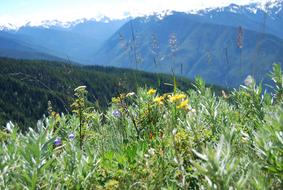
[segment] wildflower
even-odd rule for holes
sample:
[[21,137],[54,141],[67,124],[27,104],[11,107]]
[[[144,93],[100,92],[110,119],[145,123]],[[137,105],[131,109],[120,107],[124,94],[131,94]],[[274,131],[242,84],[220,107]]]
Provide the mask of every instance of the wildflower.
[[62,142],[61,138],[57,137],[54,142],[55,146],[58,146],[62,145]]
[[173,159],[176,164],[179,164],[178,160],[175,156],[174,159]]
[[75,92],[81,90],[85,90],[86,88],[86,86],[80,86],[78,87],[74,90]]
[[52,110],[51,115],[52,117],[56,117],[57,113],[53,111]]
[[118,189],[119,185],[119,181],[112,179],[111,179],[108,181],[107,182],[105,185],[105,189]]
[[191,115],[194,115],[196,113],[196,109],[192,108],[189,104],[187,111],[188,109],[189,115],[193,116]]
[[244,32],[242,27],[241,26],[238,28],[237,41],[237,46],[240,50],[241,49],[243,48],[243,37],[244,39],[243,34]]
[[151,88],[151,89],[148,90],[147,94],[150,95],[154,95],[156,92],[156,90]]
[[226,94],[224,90],[221,91],[221,92],[224,99],[228,99],[229,98],[227,94]]
[[248,142],[250,140],[250,136],[246,133],[241,131],[242,139],[243,142]]
[[112,113],[113,116],[116,117],[121,117],[121,112],[118,110],[114,110]]
[[175,33],[172,33],[169,38],[169,45],[172,53],[175,53],[177,50],[177,37]]
[[196,113],[196,110],[192,108],[190,108],[189,111],[193,113]]
[[188,99],[187,99],[183,101],[176,107],[179,109],[187,109],[188,107]]
[[163,134],[164,135],[162,131],[160,131],[159,136],[161,138],[163,138]]
[[247,86],[251,86],[254,82],[254,80],[252,76],[250,75],[249,74],[245,80],[244,79],[244,84]]
[[55,113],[54,118],[55,116],[55,121],[58,122],[60,121],[60,117],[59,113]]
[[119,103],[120,101],[120,99],[115,97],[112,98],[112,103]]
[[148,150],[148,153],[153,156],[155,153],[155,149],[151,148]]
[[115,104],[119,103],[123,103],[121,102],[125,99],[126,95],[125,94],[121,94],[117,97],[113,97],[112,99],[112,103],[117,103]]
[[50,100],[48,100],[48,107],[47,111],[48,109],[48,113],[50,116],[53,111],[52,105]]
[[186,95],[182,94],[175,94],[177,95],[170,96],[169,99],[171,102],[176,102],[185,98],[186,98]]
[[158,96],[160,97],[156,97],[154,100],[154,102],[159,103],[157,104],[162,105],[164,100],[164,97],[162,96]]
[[174,128],[172,132],[173,136],[175,136],[177,132],[177,128]]
[[126,97],[130,97],[135,95],[135,93],[133,92],[131,92],[127,94]]
[[70,133],[68,137],[69,137],[70,140],[73,140],[75,137],[76,136],[72,133]]
[[149,134],[150,139],[152,140],[153,138],[153,133],[151,131]]
[[5,128],[7,132],[12,133],[14,128],[14,126],[12,122],[10,121],[6,124],[6,128]]

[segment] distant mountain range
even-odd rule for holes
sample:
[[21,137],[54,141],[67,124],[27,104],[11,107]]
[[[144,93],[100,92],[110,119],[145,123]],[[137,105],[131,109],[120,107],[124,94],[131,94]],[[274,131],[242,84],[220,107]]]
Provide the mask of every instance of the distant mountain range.
[[255,3],[243,6],[232,4],[226,7],[213,8],[182,13],[169,11],[164,14],[157,13],[153,15],[133,19],[113,20],[105,18],[99,21],[85,19],[67,23],[63,23],[59,21],[47,21],[38,26],[27,25],[16,29],[11,26],[2,27],[0,34],[0,56],[35,59],[48,59],[52,60],[65,59],[84,64],[91,64],[133,68],[154,72],[174,73],[192,78],[199,74],[210,83],[232,87],[239,86],[247,75],[252,74],[259,80],[264,80],[266,74],[274,62],[283,63],[283,0],[274,0],[267,4]]
[[266,4],[253,3],[248,5],[242,6],[237,5],[233,4],[227,7],[211,9],[207,9],[198,11],[196,15],[191,15],[193,19],[198,21],[203,22],[222,25],[233,26],[241,26],[247,29],[262,33],[268,33],[276,36],[283,39],[283,30],[282,32],[283,24],[283,0],[274,0]]
[[[148,71],[171,73],[172,71],[176,74],[192,78],[198,75],[202,76],[205,80],[213,84],[224,85],[235,87],[242,83],[246,76],[253,73],[258,79],[262,79],[265,74],[270,70],[273,62],[283,62],[283,40],[272,35],[243,29],[243,48],[237,47],[237,37],[239,32],[239,28],[235,27],[199,22],[191,19],[191,16],[183,13],[175,13],[160,20],[156,20],[156,17],[144,18],[138,18],[126,24],[111,37],[102,47],[97,53],[95,59],[97,64],[130,68],[136,68]],[[169,41],[176,39],[176,44],[172,46]],[[124,47],[121,46],[121,38],[126,39],[124,43]],[[135,39],[131,36],[134,32]]]
[[[77,63],[88,64],[93,61],[92,57],[96,51],[102,44],[105,41],[124,24],[128,20],[112,20],[112,21],[104,19],[104,21],[86,20],[75,21],[74,23],[62,23],[58,21],[48,21],[44,22],[39,26],[32,26],[28,24],[19,28],[16,30],[2,27],[3,29],[0,33],[0,44],[3,44],[4,38],[6,38],[5,46],[3,45],[2,49],[7,48],[4,54],[1,50],[0,53],[1,56],[6,55],[7,57],[18,58],[29,58],[33,60],[34,56],[24,56],[20,53],[18,54],[12,49],[8,48],[10,46],[14,46],[14,49],[18,49],[22,52],[24,52],[28,49],[33,49],[35,53],[40,52],[43,54],[52,55],[54,57],[58,57],[65,60],[69,59]],[[6,39],[12,39],[11,43],[9,44]],[[17,44],[12,43],[17,41]],[[14,55],[16,56],[9,56]]]

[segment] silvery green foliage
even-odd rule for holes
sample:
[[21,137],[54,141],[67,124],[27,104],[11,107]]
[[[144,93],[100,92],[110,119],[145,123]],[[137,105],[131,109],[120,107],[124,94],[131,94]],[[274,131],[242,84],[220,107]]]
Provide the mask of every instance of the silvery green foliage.
[[[209,147],[204,149],[203,153],[197,152],[196,150],[192,150],[199,159],[200,160],[194,161],[194,165],[197,172],[204,176],[205,180],[203,187],[206,189],[243,189],[245,186],[249,176],[249,174],[244,172],[246,166],[250,165],[247,162],[244,168],[239,165],[243,159],[238,157],[233,154],[233,142],[235,134],[235,128],[232,128],[230,134],[226,134],[226,138],[223,134],[220,138],[219,142],[213,147]],[[238,174],[241,173],[241,175]]]
[[[263,92],[261,86],[254,83],[242,87],[238,90],[218,96],[210,89],[206,87],[204,81],[198,77],[195,86],[196,90],[191,90],[186,93],[175,88],[173,93],[161,94],[156,89],[151,89],[152,93],[143,88],[139,88],[135,94],[131,93],[120,95],[113,100],[107,111],[102,113],[87,106],[85,96],[79,96],[74,105],[74,114],[68,115],[53,113],[37,123],[37,127],[22,133],[14,123],[10,122],[0,131],[0,189],[230,189],[283,189],[283,118],[282,101],[279,97],[280,91],[276,85],[273,97]],[[185,101],[185,107],[178,106]],[[280,72],[276,71],[277,81]]]

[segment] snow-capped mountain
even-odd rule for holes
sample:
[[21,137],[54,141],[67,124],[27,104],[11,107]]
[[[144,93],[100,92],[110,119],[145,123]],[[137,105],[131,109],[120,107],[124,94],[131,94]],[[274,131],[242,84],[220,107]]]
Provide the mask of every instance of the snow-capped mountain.
[[[23,51],[28,48],[22,48],[24,47],[28,47],[38,52],[45,52],[51,55],[65,59],[69,58],[74,61],[82,63],[90,63],[89,59],[99,47],[106,40],[124,24],[128,20],[111,20],[105,17],[99,20],[93,19],[82,19],[71,22],[62,22],[58,20],[44,21],[39,24],[28,23],[20,27],[16,27],[12,25],[4,26],[1,28],[0,35],[0,45],[2,42],[3,48],[0,47],[0,57],[2,52],[7,51],[14,51],[13,49],[17,48]],[[9,54],[5,53],[5,55],[15,55],[10,53]],[[14,45],[15,47],[11,49]]]
[[46,29],[51,28],[64,29],[69,28],[77,24],[85,22],[86,19],[79,19],[77,20],[76,20],[72,22],[64,22],[57,20],[45,20],[41,22],[41,23],[37,25],[30,23],[28,23],[24,26],[22,27],[26,27],[28,26],[33,27],[37,27],[48,28]]
[[26,24],[22,25],[17,25],[9,23],[5,24],[1,24],[0,27],[0,31],[16,31],[20,29],[20,28],[29,27],[47,28],[54,28],[63,29],[68,28],[77,24],[84,22],[87,19],[80,19],[72,22],[65,22],[57,20],[46,20],[39,22],[41,23],[37,23],[27,22]]
[[0,25],[0,31],[9,31],[13,30],[14,31],[18,29],[19,27],[10,23],[6,23],[8,24],[4,24]]
[[[271,0],[267,2],[250,3],[252,4],[244,5],[230,4],[229,6],[212,8],[207,8],[199,10],[192,10],[182,13],[187,15],[191,20],[199,22],[206,23],[228,26],[237,27],[241,26],[244,29],[255,31],[260,33],[264,33],[271,34],[282,39],[283,39],[283,0]],[[180,13],[170,10],[168,10],[161,13],[155,13],[139,18],[140,21],[146,23],[152,21],[160,21],[169,16],[170,15]]]
[[215,24],[229,26],[237,27],[241,26],[245,29],[251,30],[262,33],[268,33],[283,39],[283,0],[271,0],[267,2],[252,3],[247,5],[243,5],[231,4],[225,7],[209,8],[204,9],[186,13],[191,17],[191,19],[199,22]]
[[213,12],[229,12],[241,14],[245,14],[250,13],[255,14],[260,11],[264,12],[269,15],[272,16],[276,15],[282,11],[283,4],[283,0],[268,0],[270,1],[263,2],[251,3],[247,5],[238,5],[233,3],[228,6],[225,7],[209,8],[197,11],[198,14],[203,14]]
[[283,1],[281,0],[272,0],[265,3],[262,3],[258,4],[258,8],[264,11],[270,15],[276,15],[280,13],[281,11],[282,13]]
[[[274,19],[278,19],[278,17],[282,20],[282,14],[283,0],[266,0],[268,1],[263,1],[246,5],[242,5],[232,4],[228,6],[222,7],[205,8],[201,9],[192,9],[187,11],[186,14],[203,15],[208,15],[208,13],[212,19],[215,14],[227,13],[240,14],[242,15],[247,14],[251,14],[255,15],[260,14],[265,14]],[[104,23],[108,23],[114,20],[120,20],[118,19],[112,19],[108,17],[104,16],[100,16],[97,18],[88,18],[90,19],[83,18],[72,21],[49,20],[45,20],[38,23],[34,23],[28,22],[23,25],[17,25],[9,23],[5,24],[0,24],[0,31],[4,30],[7,31],[11,30],[14,31],[19,29],[23,27],[36,27],[58,29],[62,30],[67,29],[74,27],[79,24],[86,22],[92,21]],[[160,20],[174,12],[174,10],[164,10],[159,12],[153,12],[149,14],[140,16],[140,17],[144,17],[149,18],[153,16]],[[123,20],[133,18],[129,12]]]
[[41,22],[38,24],[27,23],[25,26],[36,27],[40,27],[49,29],[71,29],[77,26],[77,25],[91,22],[96,23],[101,23],[106,24],[108,23],[118,21],[107,17],[103,16],[105,17],[95,18],[91,18],[89,19],[83,18],[72,21],[66,21],[66,22],[58,20],[45,20]]
[[78,25],[81,25],[85,23],[108,24],[114,23],[117,22],[124,22],[130,19],[132,17],[128,17],[123,19],[112,19],[108,17],[104,16],[102,16],[98,18],[92,18],[86,19],[88,18],[83,18],[72,21],[49,20],[44,20],[40,22],[36,23],[32,22],[27,22],[26,24],[22,25],[17,25],[9,23],[5,24],[0,24],[0,31],[9,31],[14,32],[27,27],[32,28],[40,28],[49,29],[66,30],[70,30]]

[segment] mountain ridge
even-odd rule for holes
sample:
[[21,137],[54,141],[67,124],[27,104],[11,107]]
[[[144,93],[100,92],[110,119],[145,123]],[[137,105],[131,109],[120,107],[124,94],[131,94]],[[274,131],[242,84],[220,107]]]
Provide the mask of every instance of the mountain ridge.
[[[24,44],[18,44],[19,47],[25,46],[37,53],[48,54],[82,64],[89,64],[107,65],[120,67],[144,69],[150,71],[171,73],[172,52],[168,46],[169,37],[175,33],[180,48],[177,52],[177,63],[176,70],[179,70],[181,75],[193,78],[198,74],[203,75],[208,82],[218,84],[225,81],[233,86],[238,86],[247,74],[254,74],[255,62],[262,64],[264,68],[258,70],[258,80],[263,80],[265,71],[269,69],[274,61],[282,63],[282,55],[283,19],[282,1],[278,0],[264,6],[259,3],[240,6],[235,4],[220,8],[212,8],[195,13],[175,12],[168,10],[161,12],[156,12],[152,15],[148,15],[130,20],[120,20],[114,21],[102,16],[100,22],[84,19],[73,25],[69,24],[65,28],[60,26],[61,21],[49,21],[45,23],[46,27],[28,25],[12,32],[0,32],[0,34]],[[162,67],[157,68],[153,60],[156,52],[152,51],[152,34],[160,41],[160,48],[162,55],[157,62],[162,62]],[[23,52],[12,52],[10,48],[1,50],[3,54],[13,58],[16,53],[16,58],[28,58],[33,56],[27,53],[25,57]],[[230,73],[222,68],[230,69],[231,75],[223,81],[221,72]],[[245,47],[241,48],[237,47],[238,38]],[[132,64],[138,60],[147,66]],[[230,78],[240,73],[241,76],[234,80]],[[134,55],[129,49],[133,48],[131,49],[140,55]],[[229,66],[220,64],[225,63],[234,63]],[[121,48],[121,40],[125,46]],[[208,69],[215,74],[209,74]],[[209,65],[206,63],[214,63]]]
[[[107,23],[113,21],[134,19],[138,17],[143,17],[158,16],[161,20],[165,16],[167,16],[173,12],[179,12],[181,11],[176,11],[168,9],[168,10],[157,11],[139,16],[132,16],[128,13],[125,13],[123,17],[119,18],[111,18],[104,15],[100,16],[96,18],[80,18],[70,21],[60,21],[59,19],[47,20],[43,20],[38,23],[33,23],[30,21],[24,24],[20,25],[16,25],[11,23],[1,24],[0,26],[0,30],[9,31],[16,31],[23,27],[34,27],[51,28],[55,28],[53,27],[64,29],[71,28],[79,24],[86,22],[92,21],[96,22]],[[223,11],[230,11],[236,13],[241,13],[236,10],[245,11],[249,11],[254,14],[258,11],[264,11],[270,15],[275,14],[282,10],[283,4],[283,0],[271,0],[268,2],[252,2],[248,4],[244,5],[239,5],[235,3],[231,3],[229,6],[210,7],[195,9],[193,9],[183,12],[189,14],[196,14],[200,15],[208,13],[212,11],[222,12]]]
[[[139,57],[145,60],[141,64],[137,64],[139,69],[155,72],[159,71],[171,73],[170,65],[172,61],[171,52],[168,42],[170,39],[170,35],[175,34],[177,39],[177,45],[179,50],[175,52],[175,67],[181,75],[193,78],[197,75],[200,75],[207,81],[214,84],[220,84],[224,81],[232,87],[239,86],[248,74],[252,74],[253,70],[256,69],[257,77],[258,81],[265,77],[265,73],[271,69],[273,62],[283,62],[283,40],[275,36],[244,29],[244,34],[243,41],[244,47],[242,51],[237,47],[237,38],[239,27],[234,27],[201,22],[193,20],[191,16],[184,13],[176,13],[156,22],[154,19],[142,18],[138,18],[130,22],[125,25],[111,37],[97,53],[94,64],[110,65],[119,67],[136,68],[133,52],[133,46]],[[162,54],[162,59],[158,67],[154,63],[154,56],[152,53],[152,38],[153,34],[157,38],[159,48],[158,52]],[[125,38],[126,49],[121,48],[121,38]],[[221,75],[231,72],[229,76],[224,80]],[[132,28],[134,28],[135,42],[132,41]],[[255,64],[263,64],[263,68],[258,68]],[[240,70],[240,57],[242,57],[242,65]],[[227,62],[232,63],[227,65]]]

